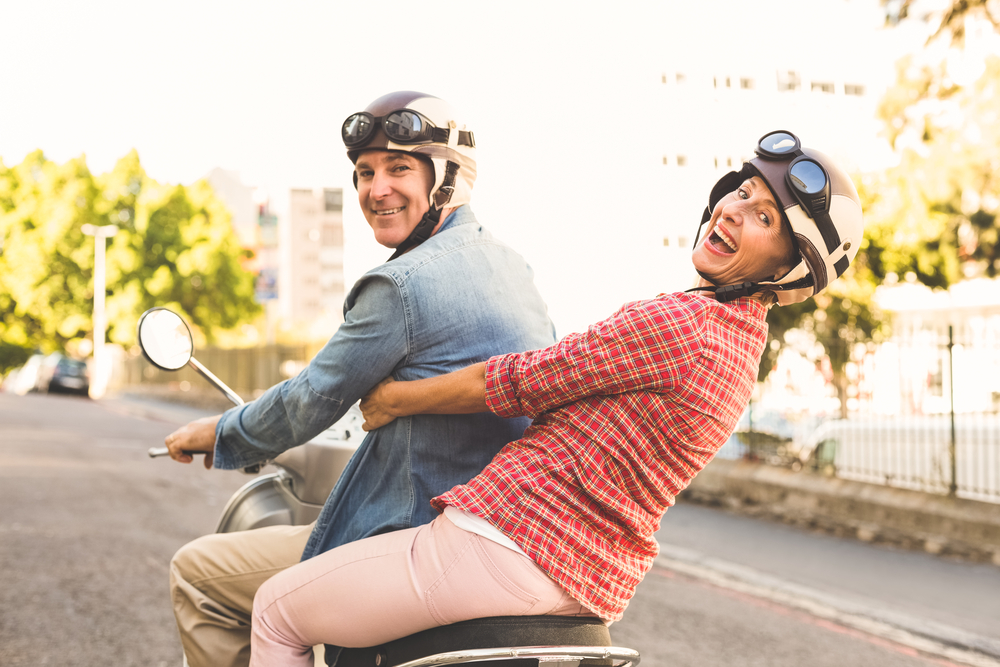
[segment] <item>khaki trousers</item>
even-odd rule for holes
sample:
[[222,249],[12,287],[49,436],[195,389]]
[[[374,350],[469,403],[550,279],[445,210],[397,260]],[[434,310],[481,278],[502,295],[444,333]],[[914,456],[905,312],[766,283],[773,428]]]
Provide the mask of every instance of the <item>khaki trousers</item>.
[[240,532],[205,535],[182,547],[172,559],[170,569],[171,598],[187,664],[191,667],[246,667],[250,660],[251,615],[254,597],[259,587],[273,575],[299,563],[313,526],[275,526]]

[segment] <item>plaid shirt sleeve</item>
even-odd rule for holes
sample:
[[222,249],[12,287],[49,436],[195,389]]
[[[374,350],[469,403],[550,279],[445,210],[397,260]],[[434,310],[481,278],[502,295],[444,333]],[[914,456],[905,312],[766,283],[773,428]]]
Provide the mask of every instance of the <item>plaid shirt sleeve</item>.
[[532,417],[588,396],[616,394],[644,389],[662,393],[670,392],[684,376],[685,368],[693,363],[702,347],[699,340],[704,334],[704,327],[700,326],[698,310],[679,307],[668,308],[662,299],[628,303],[608,319],[592,326],[584,333],[571,334],[550,348],[490,358],[486,367],[486,401],[492,412],[504,417],[527,416]]

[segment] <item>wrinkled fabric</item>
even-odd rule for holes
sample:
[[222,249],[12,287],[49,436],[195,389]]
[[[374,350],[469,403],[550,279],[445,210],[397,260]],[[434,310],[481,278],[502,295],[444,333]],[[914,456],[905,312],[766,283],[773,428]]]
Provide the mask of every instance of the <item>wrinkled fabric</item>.
[[[533,272],[522,257],[497,240],[478,223],[468,205],[455,210],[433,237],[413,250],[366,273],[354,286],[345,300],[343,325],[300,375],[273,387],[252,403],[228,411],[218,423],[215,466],[228,470],[258,463],[313,438],[342,417],[350,407],[382,379],[415,380],[451,372],[499,354],[542,348],[555,342],[555,331],[533,280]],[[438,514],[430,505],[430,499],[480,472],[504,444],[521,436],[530,421],[525,418],[504,419],[489,412],[469,415],[423,415],[399,419],[367,435],[342,474],[325,505],[303,555],[303,559],[365,537],[428,523]]]
[[619,621],[632,595],[659,552],[654,535],[665,512],[732,433],[754,389],[767,332],[765,306],[747,297],[726,304],[701,296],[679,293],[627,304],[609,318],[563,340],[549,349],[495,357],[486,364],[486,402],[492,411],[506,416],[529,415],[535,418],[524,437],[506,446],[482,473],[433,501],[438,508],[449,505],[482,517],[504,533],[577,600],[606,620]]

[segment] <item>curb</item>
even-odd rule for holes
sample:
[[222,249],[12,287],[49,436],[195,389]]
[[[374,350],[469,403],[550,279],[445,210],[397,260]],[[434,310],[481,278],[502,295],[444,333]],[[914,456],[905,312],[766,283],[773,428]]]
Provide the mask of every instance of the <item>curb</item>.
[[717,459],[704,468],[678,498],[682,501],[724,507],[741,513],[769,517],[800,526],[852,537],[868,542],[888,543],[937,555],[956,556],[979,562],[992,562],[1000,567],[1000,505],[832,478],[755,463]]
[[783,580],[748,567],[704,555],[696,551],[660,543],[660,553],[654,565],[725,588],[803,610],[815,616],[930,654],[975,667],[1000,667],[1000,640],[986,637],[937,622],[917,618],[890,609],[873,606]]

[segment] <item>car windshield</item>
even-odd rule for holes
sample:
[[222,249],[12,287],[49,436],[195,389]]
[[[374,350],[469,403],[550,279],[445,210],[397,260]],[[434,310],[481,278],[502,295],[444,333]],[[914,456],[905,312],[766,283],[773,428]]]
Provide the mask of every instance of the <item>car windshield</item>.
[[60,372],[70,375],[84,375],[86,372],[86,365],[84,362],[67,359],[61,359],[58,364],[58,368]]

